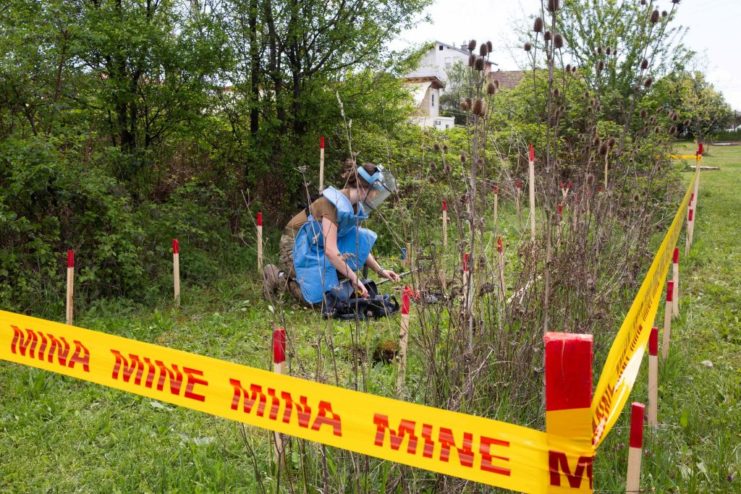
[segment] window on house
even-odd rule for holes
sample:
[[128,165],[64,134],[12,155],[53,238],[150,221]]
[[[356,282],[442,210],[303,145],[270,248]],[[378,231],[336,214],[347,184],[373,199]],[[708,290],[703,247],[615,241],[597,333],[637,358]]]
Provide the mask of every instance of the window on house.
[[435,105],[435,94],[433,94],[435,93],[431,94],[431,106],[434,107]]
[[439,50],[442,51],[443,49],[443,45],[439,45]]

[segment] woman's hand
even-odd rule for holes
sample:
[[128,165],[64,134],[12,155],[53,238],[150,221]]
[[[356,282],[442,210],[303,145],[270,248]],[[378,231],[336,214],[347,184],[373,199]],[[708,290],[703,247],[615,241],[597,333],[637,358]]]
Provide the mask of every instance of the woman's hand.
[[362,298],[368,298],[369,294],[366,288],[360,279],[356,278],[355,277],[355,281],[353,283],[353,287],[357,295]]
[[389,281],[397,282],[401,280],[401,277],[396,273],[392,270],[383,269],[380,275],[385,278],[391,280]]

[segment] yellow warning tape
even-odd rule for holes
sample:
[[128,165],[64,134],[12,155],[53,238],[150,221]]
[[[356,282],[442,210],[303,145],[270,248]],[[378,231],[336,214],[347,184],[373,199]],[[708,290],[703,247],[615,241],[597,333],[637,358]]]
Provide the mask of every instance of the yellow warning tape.
[[594,441],[595,448],[602,442],[617,420],[627,401],[638,374],[656,314],[674,249],[681,231],[693,188],[695,177],[686,192],[670,227],[657,251],[650,267],[612,345],[600,377],[592,402]]
[[116,336],[13,313],[0,311],[0,359],[61,374],[297,437],[400,463],[503,488],[526,492],[554,492],[549,487],[561,485],[560,492],[591,492],[593,450],[569,439],[512,424],[349,390]]

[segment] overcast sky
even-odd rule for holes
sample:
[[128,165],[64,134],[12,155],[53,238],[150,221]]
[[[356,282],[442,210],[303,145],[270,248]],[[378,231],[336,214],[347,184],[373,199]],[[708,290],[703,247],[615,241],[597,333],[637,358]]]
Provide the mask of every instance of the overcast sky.
[[[397,48],[435,40],[458,45],[472,38],[480,41],[491,40],[494,46],[493,61],[497,62],[502,70],[517,69],[521,51],[513,26],[539,10],[540,0],[434,0],[434,4],[426,10],[432,19],[431,24],[420,23],[412,30],[404,33],[391,45]],[[716,89],[720,90],[734,109],[741,110],[741,0],[682,0],[678,8],[677,23],[690,29],[683,42],[698,54],[695,63],[696,68],[703,71]],[[659,10],[670,10],[671,0],[657,0]]]

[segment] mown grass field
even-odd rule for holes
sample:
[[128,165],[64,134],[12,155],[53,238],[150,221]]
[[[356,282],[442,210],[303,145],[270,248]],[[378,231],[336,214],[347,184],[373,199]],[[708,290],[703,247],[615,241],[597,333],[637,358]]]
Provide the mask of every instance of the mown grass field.
[[[292,492],[273,467],[269,433],[170,405],[18,365],[0,361],[0,492]],[[686,258],[681,237],[681,317],[673,322],[671,356],[660,368],[659,430],[648,433],[641,484],[647,492],[741,492],[741,367],[739,308],[741,304],[741,267],[739,235],[741,221],[741,147],[712,147],[703,164],[721,166],[721,171],[703,172],[693,250]],[[115,302],[100,303],[78,315],[76,325],[262,368],[270,368],[270,338],[273,322],[290,327],[291,374],[393,397],[394,366],[368,365],[366,373],[352,371],[358,356],[371,360],[376,341],[398,335],[398,317],[361,325],[324,321],[308,310],[290,305],[273,310],[263,301],[256,273],[230,274],[210,288],[193,291],[184,286],[182,308],[176,309],[165,299],[158,308],[135,307]],[[595,486],[597,492],[623,492],[627,453],[627,412],[597,454]],[[338,492],[377,492],[385,489],[382,483],[398,465],[382,464],[365,480],[352,479],[338,462],[331,475],[346,479],[332,484]],[[318,492],[301,474],[316,465],[316,446],[296,444],[288,456],[298,491]],[[630,399],[646,402],[645,368]],[[431,482],[397,487],[412,492],[429,489]],[[411,352],[409,376],[419,364]],[[470,492],[488,491],[485,487],[470,485]]]

